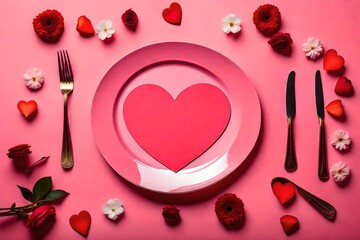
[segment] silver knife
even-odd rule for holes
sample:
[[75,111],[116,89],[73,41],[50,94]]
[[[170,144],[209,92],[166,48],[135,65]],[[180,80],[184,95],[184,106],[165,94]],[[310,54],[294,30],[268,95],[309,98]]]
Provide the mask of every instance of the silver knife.
[[297,163],[293,134],[293,124],[292,124],[296,113],[295,90],[295,72],[291,71],[288,76],[287,84],[286,89],[286,108],[288,127],[287,146],[286,151],[285,162],[284,167],[286,171],[291,172],[295,171],[298,167]]
[[316,107],[317,113],[319,120],[320,127],[319,140],[318,166],[318,176],[321,181],[327,181],[329,178],[328,168],[327,157],[326,148],[325,137],[324,116],[324,102],[322,84],[321,75],[319,70],[316,71],[315,80],[315,89]]

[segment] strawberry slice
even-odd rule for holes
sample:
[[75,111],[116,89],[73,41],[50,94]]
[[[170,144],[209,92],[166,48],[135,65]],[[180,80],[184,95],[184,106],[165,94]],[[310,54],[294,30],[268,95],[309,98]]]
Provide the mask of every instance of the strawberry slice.
[[335,93],[341,96],[346,96],[348,97],[353,95],[354,93],[354,88],[353,88],[351,80],[350,80],[344,76],[341,76],[338,80],[336,84],[335,89],[334,88]]
[[339,55],[335,49],[330,49],[325,53],[324,57],[323,66],[324,70],[331,71],[336,71],[342,69],[344,66],[345,61],[343,57]]
[[340,99],[336,99],[328,104],[325,108],[328,113],[332,116],[338,118],[343,118],[345,115],[344,109],[343,108],[342,103]]
[[288,235],[295,233],[299,228],[299,223],[298,219],[294,216],[290,215],[285,215],[280,218],[280,220],[281,224],[285,233]]
[[89,37],[94,35],[95,31],[93,27],[91,21],[85,16],[83,15],[79,17],[78,20],[76,29],[82,36]]

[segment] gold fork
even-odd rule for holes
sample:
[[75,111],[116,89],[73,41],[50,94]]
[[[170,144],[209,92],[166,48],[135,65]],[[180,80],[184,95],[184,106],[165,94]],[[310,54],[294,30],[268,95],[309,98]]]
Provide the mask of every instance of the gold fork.
[[61,160],[61,164],[63,168],[67,169],[72,168],[74,163],[73,158],[73,153],[69,126],[68,115],[68,110],[67,103],[68,95],[73,91],[74,85],[73,79],[74,80],[70,61],[67,50],[61,50],[57,52],[60,81],[60,89],[63,94],[64,98],[64,110],[63,133],[62,147]]

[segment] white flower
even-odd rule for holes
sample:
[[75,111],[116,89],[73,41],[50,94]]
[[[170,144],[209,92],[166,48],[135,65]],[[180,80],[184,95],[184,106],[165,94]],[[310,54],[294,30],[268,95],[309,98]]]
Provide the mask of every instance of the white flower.
[[336,182],[341,182],[345,180],[349,176],[350,172],[349,166],[348,168],[345,163],[340,161],[340,162],[337,163],[333,165],[330,171]]
[[112,25],[112,21],[110,20],[102,20],[95,26],[95,30],[98,35],[98,36],[101,40],[105,40],[107,38],[111,38],[115,31],[114,27]]
[[117,199],[111,199],[106,202],[107,203],[103,206],[102,210],[103,212],[109,219],[116,220],[120,214],[121,215],[124,211],[124,207],[123,209],[121,200]]
[[222,28],[223,32],[227,34],[231,32],[234,33],[238,33],[241,29],[240,25],[241,23],[241,18],[234,14],[229,14],[223,18],[222,21]]
[[40,89],[44,81],[44,77],[42,71],[38,68],[35,67],[35,68],[28,69],[23,75],[24,80],[27,87],[33,90],[37,90]]
[[334,132],[331,138],[331,143],[334,147],[340,151],[343,150],[347,149],[351,143],[351,139],[349,133],[343,130],[338,130]]
[[303,51],[305,52],[305,56],[312,58],[310,59],[315,59],[319,56],[320,56],[323,51],[322,45],[320,42],[320,40],[312,37],[309,37],[307,40],[307,42],[303,43]]

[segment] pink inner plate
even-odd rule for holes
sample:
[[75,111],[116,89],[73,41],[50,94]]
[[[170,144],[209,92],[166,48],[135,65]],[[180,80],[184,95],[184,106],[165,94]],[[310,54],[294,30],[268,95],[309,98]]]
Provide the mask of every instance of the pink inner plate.
[[[261,121],[261,113],[259,100],[256,91],[251,82],[237,65],[224,56],[210,49],[195,44],[176,42],[170,42],[150,45],[134,51],[117,62],[105,75],[99,85],[94,97],[92,109],[92,124],[95,141],[101,153],[108,163],[117,173],[130,182],[140,187],[154,191],[168,193],[184,193],[200,189],[211,185],[220,180],[236,169],[248,156],[255,144],[259,133]],[[205,152],[178,172],[172,171],[151,156],[136,143],[126,126],[123,114],[124,101],[129,93],[136,88],[145,84],[152,84],[157,85],[164,89],[175,99],[184,89],[199,83],[211,84],[222,90],[229,100],[231,107],[231,118],[225,130],[218,140]]]

